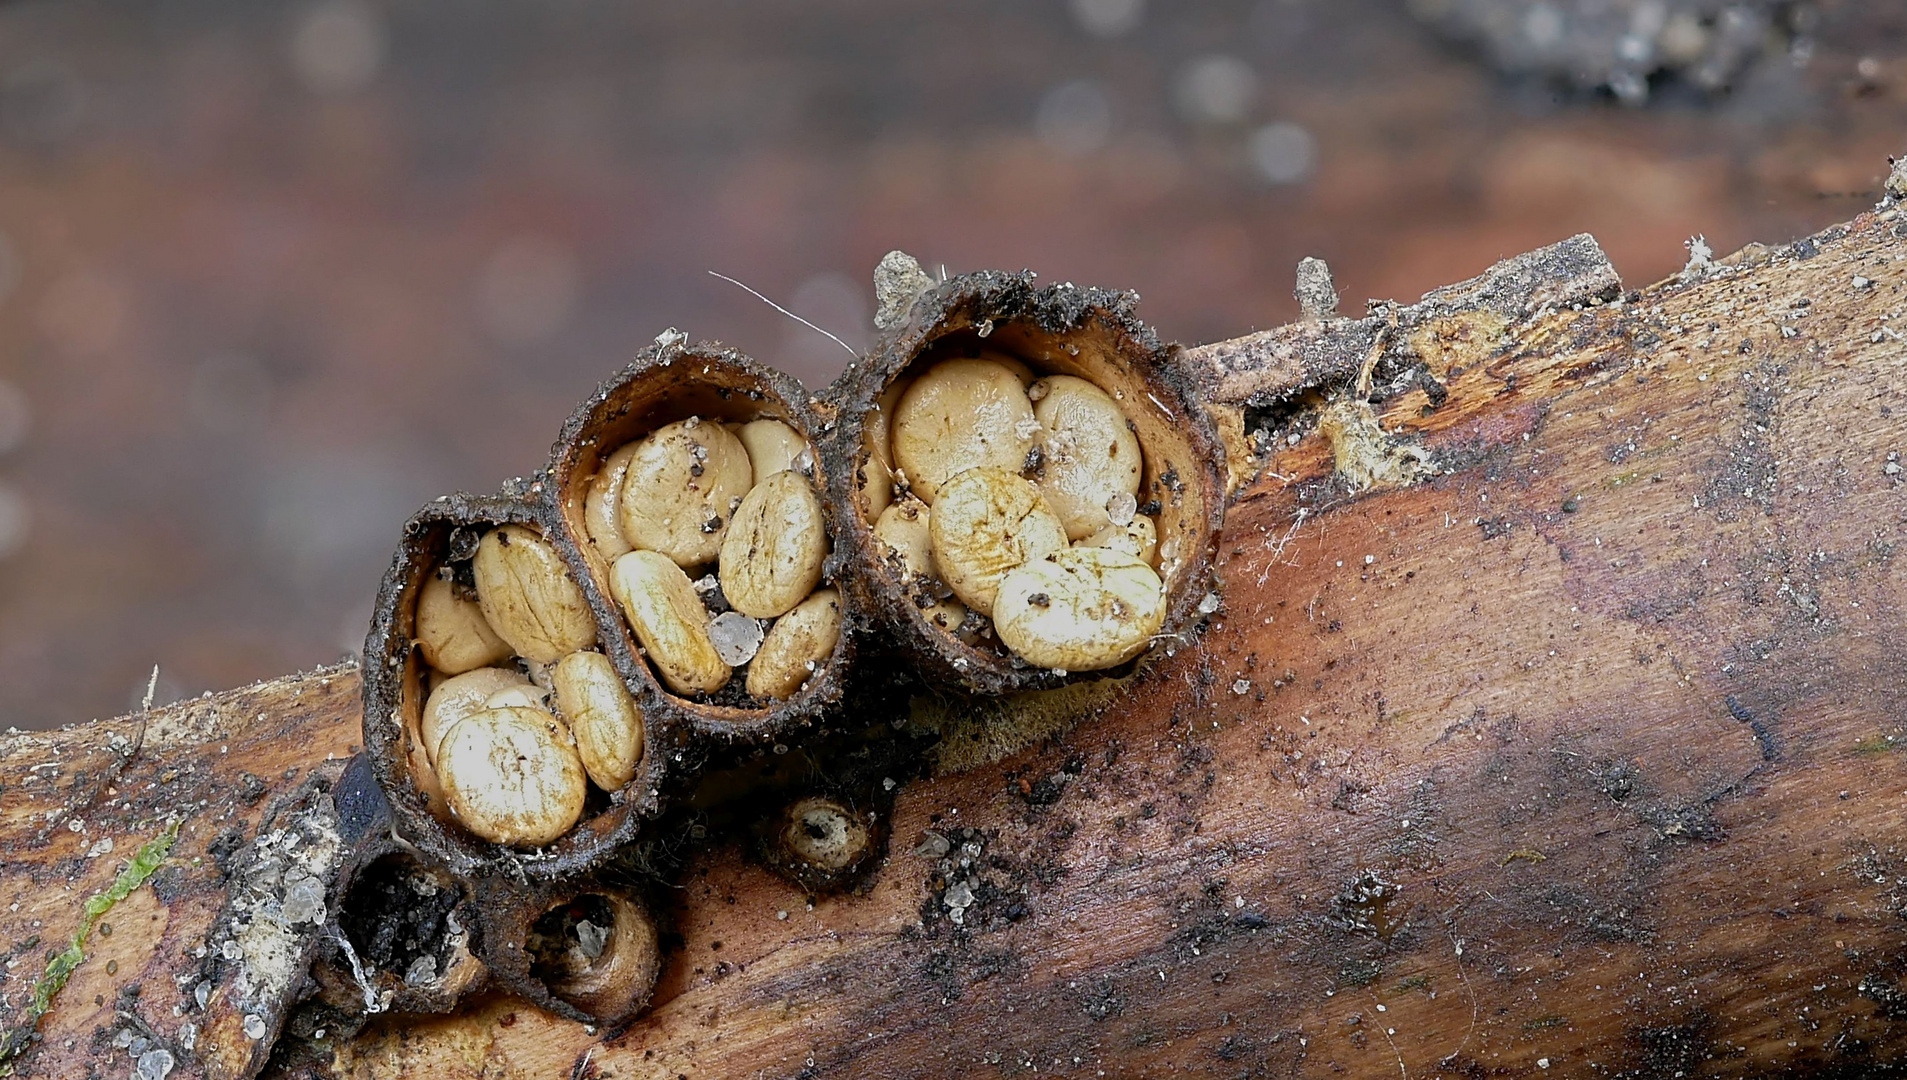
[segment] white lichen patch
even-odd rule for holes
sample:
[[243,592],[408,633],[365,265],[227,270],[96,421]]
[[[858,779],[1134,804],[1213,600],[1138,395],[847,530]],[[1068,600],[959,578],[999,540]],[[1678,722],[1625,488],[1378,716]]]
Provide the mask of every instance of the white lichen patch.
[[343,844],[330,815],[308,815],[290,827],[273,831],[258,842],[256,872],[247,876],[243,889],[234,891],[231,907],[234,915],[249,916],[233,922],[234,939],[244,954],[235,985],[240,994],[251,1000],[274,1000],[281,997],[302,970],[300,941],[316,934],[326,915],[325,882],[334,876]]
[[[234,1018],[245,1039],[267,1044],[290,1004],[294,989],[302,978],[328,919],[327,883],[335,879],[347,852],[330,800],[315,792],[305,803],[270,822],[235,859],[226,905],[207,940],[207,952],[218,959],[214,980],[194,988],[194,996],[211,1021],[201,1029],[208,1034],[232,1030],[232,1022],[216,1023],[220,1015]],[[251,1056],[242,1049],[230,1048],[240,1058]]]

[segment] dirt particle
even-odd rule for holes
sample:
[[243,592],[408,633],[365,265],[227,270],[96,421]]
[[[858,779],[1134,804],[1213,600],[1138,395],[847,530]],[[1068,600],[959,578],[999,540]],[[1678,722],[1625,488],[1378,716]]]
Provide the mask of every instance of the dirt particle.
[[241,772],[239,778],[239,797],[246,806],[255,805],[267,791],[267,785],[263,779],[249,772]]

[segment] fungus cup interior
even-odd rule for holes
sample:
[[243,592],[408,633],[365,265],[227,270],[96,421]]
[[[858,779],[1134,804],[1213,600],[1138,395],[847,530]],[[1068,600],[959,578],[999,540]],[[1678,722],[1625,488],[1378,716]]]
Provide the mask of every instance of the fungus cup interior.
[[[441,566],[468,562],[483,534],[508,523],[543,532],[530,509],[484,500],[489,516],[458,514],[453,510],[440,519],[427,514],[409,529],[397,569],[403,584],[391,604],[390,627],[373,626],[373,639],[382,637],[390,653],[383,664],[366,664],[371,700],[389,702],[389,723],[366,724],[367,738],[390,741],[374,759],[395,774],[383,785],[405,835],[456,869],[466,873],[505,858],[545,876],[584,868],[612,849],[630,827],[636,801],[613,799],[590,783],[578,823],[557,840],[531,854],[492,843],[470,833],[451,815],[420,735],[428,694],[444,677],[429,667],[416,644],[418,599],[426,582]],[[642,758],[636,777],[627,788],[645,792],[652,783],[653,739],[645,728]]]
[[[550,471],[559,510],[599,594],[620,631],[632,674],[687,712],[696,725],[725,734],[745,734],[759,729],[780,708],[796,701],[806,707],[824,671],[839,670],[849,634],[841,632],[828,659],[799,691],[785,698],[757,697],[746,690],[747,662],[735,665],[729,681],[711,693],[681,693],[664,683],[642,649],[611,588],[612,564],[591,538],[586,517],[590,488],[611,455],[667,426],[691,418],[730,426],[771,419],[788,425],[807,442],[807,480],[823,506],[829,547],[819,588],[833,587],[839,574],[831,514],[826,511],[826,475],[801,384],[790,377],[772,373],[728,351],[702,351],[663,350],[664,359],[640,361],[583,406],[570,420],[558,444]],[[718,572],[715,560],[684,570],[692,580]]]
[[378,984],[413,998],[444,998],[404,1002],[411,1007],[427,1006],[444,1007],[481,978],[482,966],[469,951],[473,932],[467,912],[458,910],[469,902],[466,888],[452,876],[402,851],[381,856],[360,872],[339,912],[339,925],[357,956],[374,971]]
[[[1180,396],[1167,390],[1154,370],[1156,350],[1105,318],[1089,317],[1070,329],[1055,333],[1024,317],[976,324],[972,308],[952,312],[912,359],[887,378],[873,408],[894,407],[905,394],[892,392],[946,360],[1002,355],[1025,365],[1036,379],[1054,375],[1075,376],[1093,384],[1113,398],[1137,438],[1143,463],[1137,499],[1139,513],[1152,517],[1157,531],[1156,565],[1170,606],[1165,627],[1167,636],[1182,624],[1197,599],[1184,597],[1186,581],[1202,571],[1214,536],[1215,489],[1203,479],[1215,473],[1210,442],[1200,438],[1202,417],[1191,416]],[[917,604],[904,604],[911,622],[972,662],[1000,667],[1012,662],[1011,654],[994,636],[965,640],[930,623]],[[862,470],[868,467],[878,429],[893,437],[891,415],[879,426],[863,421],[854,469],[855,512],[871,529],[883,508],[870,501]],[[882,542],[869,535],[872,568],[891,597],[902,591],[892,566],[880,556]],[[1132,669],[1130,662],[1094,674],[1115,676]]]
[[619,892],[584,892],[552,907],[534,921],[524,943],[531,977],[545,986],[551,996],[591,1016],[610,1022],[629,1015],[646,1002],[659,970],[659,940],[653,922],[635,901]]

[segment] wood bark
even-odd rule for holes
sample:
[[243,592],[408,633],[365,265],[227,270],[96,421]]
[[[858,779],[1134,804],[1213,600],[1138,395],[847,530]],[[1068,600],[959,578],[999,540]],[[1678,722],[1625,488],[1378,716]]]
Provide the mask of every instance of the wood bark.
[[[736,830],[681,831],[666,910],[670,950],[652,1007],[624,1032],[598,1032],[491,993],[442,1016],[380,1016],[354,1038],[310,1041],[269,1065],[268,1074],[360,1077],[1123,1076],[1869,1076],[1901,1071],[1907,1055],[1907,589],[1906,348],[1893,326],[1907,283],[1907,222],[1891,211],[1614,300],[1592,260],[1547,269],[1530,262],[1366,320],[1324,320],[1193,351],[1242,456],[1249,428],[1270,432],[1241,478],[1222,543],[1223,603],[1204,637],[1124,683],[1000,703],[917,700],[910,724],[941,733],[915,773],[896,776],[886,854],[864,892],[814,898],[770,872]],[[335,776],[358,742],[357,679],[339,667],[111,721],[0,739],[1,1029],[18,1024],[39,974],[136,847],[179,823],[165,866],[106,914],[17,1068],[35,1076],[125,1075],[154,1049],[191,1077],[246,1036],[206,1019],[193,998],[231,886],[224,872],[272,807]]]

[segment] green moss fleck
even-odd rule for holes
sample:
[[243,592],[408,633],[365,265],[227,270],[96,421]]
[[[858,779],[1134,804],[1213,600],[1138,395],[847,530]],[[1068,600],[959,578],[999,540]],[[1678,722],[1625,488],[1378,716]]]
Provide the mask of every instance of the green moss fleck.
[[1432,982],[1431,976],[1420,974],[1401,980],[1394,989],[1394,993],[1406,993],[1414,990],[1430,988]]
[[1352,960],[1338,972],[1338,982],[1339,986],[1366,987],[1378,980],[1382,974],[1382,964],[1376,960]]
[[51,1008],[54,1000],[84,959],[84,946],[102,917],[140,886],[164,863],[177,837],[180,822],[175,820],[164,833],[142,845],[108,888],[88,898],[82,909],[82,917],[74,935],[66,947],[52,957],[40,979],[35,983],[25,1017],[19,1025],[0,1034],[0,1076],[11,1076],[14,1068],[8,1063],[30,1045],[41,1020]]
[[1892,736],[1883,735],[1874,737],[1856,744],[1851,748],[1854,755],[1860,757],[1869,757],[1882,755],[1901,748],[1901,741]]

